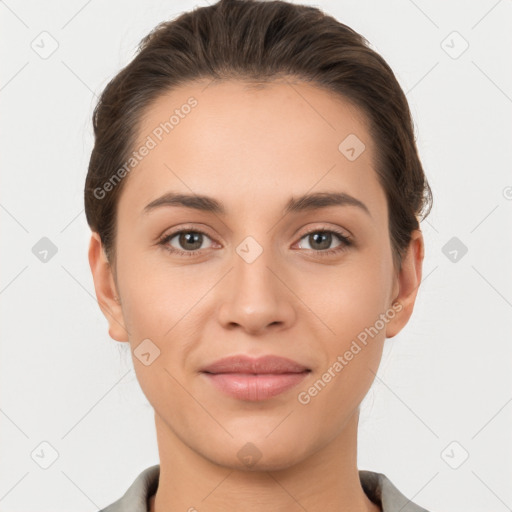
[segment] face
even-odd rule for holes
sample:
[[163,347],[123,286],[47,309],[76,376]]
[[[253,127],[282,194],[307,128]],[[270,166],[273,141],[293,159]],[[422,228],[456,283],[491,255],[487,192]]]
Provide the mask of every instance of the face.
[[[232,81],[215,84],[200,82],[183,86],[155,100],[141,121],[137,150],[144,144],[151,147],[127,176],[118,205],[116,280],[100,269],[105,260],[93,235],[90,255],[97,292],[109,306],[110,335],[116,340],[130,342],[137,378],[158,419],[172,437],[212,462],[233,468],[245,465],[244,450],[255,454],[262,468],[289,467],[330,444],[356,413],[377,372],[385,338],[394,336],[408,320],[421,274],[421,249],[406,258],[401,273],[394,272],[385,193],[378,181],[373,162],[376,150],[361,112],[346,101],[309,84],[277,82],[258,88]],[[283,376],[207,375],[202,370],[221,358],[240,355],[256,358],[271,355],[288,358],[307,370]],[[164,125],[178,108],[173,127]],[[111,300],[117,292],[120,305]]]

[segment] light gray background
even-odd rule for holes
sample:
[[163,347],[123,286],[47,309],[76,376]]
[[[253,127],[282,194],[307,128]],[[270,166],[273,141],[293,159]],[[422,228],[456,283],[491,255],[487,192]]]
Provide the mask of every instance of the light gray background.
[[[138,386],[129,353],[109,337],[107,323],[96,302],[87,256],[89,233],[83,209],[83,188],[92,142],[91,115],[97,96],[113,75],[133,57],[138,41],[158,23],[207,1],[45,1],[0,1],[2,74],[0,80],[2,163],[0,214],[2,229],[0,294],[2,347],[0,362],[1,402],[0,511],[94,511],[119,498],[142,469],[158,462],[152,410]],[[424,277],[412,319],[399,336],[388,340],[379,373],[362,407],[359,444],[359,467],[385,473],[405,495],[431,511],[503,511],[512,509],[512,388],[511,383],[512,255],[511,218],[512,4],[511,0],[462,1],[325,1],[314,4],[364,35],[391,66],[408,97],[415,122],[420,154],[434,193],[435,208],[422,226],[426,243]],[[44,264],[31,250],[42,237],[48,237],[59,251]],[[442,249],[455,236],[469,251],[453,262]],[[38,53],[52,48],[45,30],[59,45],[47,59]],[[51,448],[41,442],[48,442],[59,456],[47,470],[39,466],[51,459]]]

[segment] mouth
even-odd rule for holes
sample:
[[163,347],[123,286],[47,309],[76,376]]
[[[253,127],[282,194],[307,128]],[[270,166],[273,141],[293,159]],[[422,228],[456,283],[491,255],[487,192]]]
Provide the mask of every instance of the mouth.
[[264,356],[256,359],[243,355],[238,355],[219,360],[201,370],[201,374],[218,390],[227,395],[240,400],[253,401],[259,401],[266,400],[285,392],[297,385],[310,373],[311,369],[291,359],[275,356]]

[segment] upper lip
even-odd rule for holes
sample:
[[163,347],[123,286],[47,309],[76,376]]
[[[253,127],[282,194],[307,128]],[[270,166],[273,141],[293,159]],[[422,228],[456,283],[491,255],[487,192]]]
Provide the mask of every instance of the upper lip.
[[220,359],[209,365],[201,369],[202,372],[211,373],[220,373],[271,374],[294,373],[301,373],[305,371],[310,371],[310,369],[299,363],[293,360],[286,358],[272,355],[268,355],[257,358],[253,358],[245,355],[235,355]]

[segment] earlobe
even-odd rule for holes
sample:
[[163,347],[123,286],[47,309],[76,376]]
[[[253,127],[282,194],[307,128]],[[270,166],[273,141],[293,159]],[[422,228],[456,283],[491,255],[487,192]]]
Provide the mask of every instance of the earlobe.
[[397,282],[399,290],[393,301],[393,308],[396,313],[392,320],[388,322],[386,330],[386,337],[389,338],[396,336],[408,322],[412,314],[422,276],[422,267],[424,256],[424,243],[421,230],[417,229],[411,233],[411,240],[409,244],[408,249],[403,259],[401,268],[397,277]]
[[109,323],[109,336],[116,341],[125,342],[129,341],[128,334],[124,324],[121,305],[112,273],[111,267],[106,257],[100,237],[97,232],[92,232],[89,246],[88,257],[94,283],[95,291],[98,303],[102,312]]

